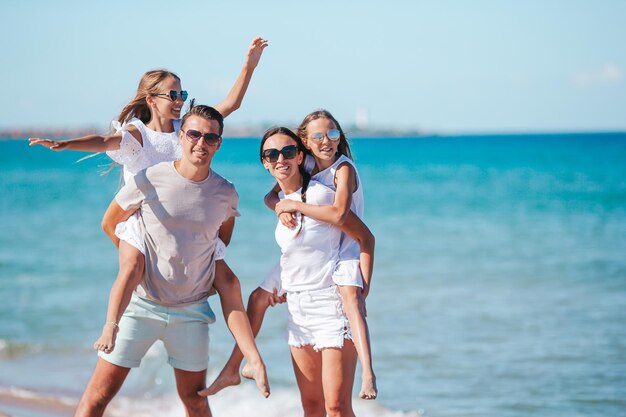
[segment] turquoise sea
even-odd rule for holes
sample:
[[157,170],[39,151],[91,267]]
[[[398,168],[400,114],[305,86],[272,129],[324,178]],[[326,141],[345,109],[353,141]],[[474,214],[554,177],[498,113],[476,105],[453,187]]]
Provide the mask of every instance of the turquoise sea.
[[[398,139],[380,138],[354,139],[351,143],[364,185],[366,203],[365,220],[377,238],[375,272],[367,310],[380,395],[373,403],[354,398],[358,416],[491,417],[611,417],[626,416],[626,134],[599,134],[425,137]],[[0,140],[0,415],[31,417],[70,416],[97,359],[91,347],[103,324],[108,292],[117,271],[116,251],[100,229],[100,219],[120,182],[119,169],[102,176],[110,161],[101,155],[76,163],[85,154],[29,148],[24,140]],[[226,259],[242,281],[245,298],[255,288],[280,253],[273,239],[275,216],[262,205],[262,198],[273,182],[258,160],[258,138],[225,140],[213,167],[238,187],[241,214]],[[265,401],[249,381],[209,399],[215,416],[300,416],[301,411],[285,338],[285,306],[271,310],[257,342],[268,367],[273,394]],[[133,373],[110,408],[110,416],[184,416],[175,393],[171,371],[157,345]],[[221,317],[211,329],[210,379],[222,368],[233,342]],[[211,302],[219,317],[219,301],[212,297]]]

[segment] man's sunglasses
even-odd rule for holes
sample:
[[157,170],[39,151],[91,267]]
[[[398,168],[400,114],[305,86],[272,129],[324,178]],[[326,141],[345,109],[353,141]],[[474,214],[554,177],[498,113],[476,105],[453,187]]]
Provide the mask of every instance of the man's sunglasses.
[[284,159],[291,159],[295,158],[298,150],[297,146],[293,145],[288,145],[290,146],[286,146],[279,150],[274,148],[263,150],[262,154],[262,158],[271,163],[277,162],[281,153]]
[[322,141],[325,136],[330,140],[332,141],[336,141],[340,139],[340,131],[337,129],[330,129],[325,134],[321,132],[317,132],[310,134],[310,138],[316,141]]
[[205,143],[210,146],[215,146],[219,143],[221,136],[215,133],[206,133],[204,134],[196,130],[189,129],[185,132],[186,139],[190,142],[195,144],[203,137]]
[[153,96],[163,96],[168,97],[171,101],[175,101],[178,99],[179,95],[183,102],[188,98],[188,92],[184,90],[183,90],[179,92],[174,90],[170,90],[169,93],[154,93]]

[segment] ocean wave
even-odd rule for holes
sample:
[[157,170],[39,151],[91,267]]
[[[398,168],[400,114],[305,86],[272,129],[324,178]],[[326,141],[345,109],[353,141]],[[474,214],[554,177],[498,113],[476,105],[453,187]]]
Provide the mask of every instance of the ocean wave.
[[41,344],[34,343],[30,343],[11,341],[4,339],[0,339],[0,359],[13,359],[29,354],[38,353],[42,351],[43,347]]
[[[263,398],[252,383],[245,383],[240,386],[226,389],[215,396],[209,397],[209,403],[213,414],[217,416],[252,415],[259,417],[300,417],[302,413],[299,394],[296,389],[279,389],[273,392],[269,398]],[[23,409],[26,414],[45,411],[51,415],[71,415],[76,406],[78,399],[70,396],[48,394],[15,387],[0,387],[0,411],[3,404]],[[118,396],[112,401],[107,410],[107,415],[114,417],[132,416],[137,417],[150,417],[157,415],[164,417],[177,417],[185,414],[183,407],[178,397],[174,394],[169,394],[157,397],[152,397],[147,394],[140,398],[125,396]],[[362,417],[421,417],[420,412],[407,412],[391,410],[375,402],[368,402],[355,398],[353,405],[356,414]]]

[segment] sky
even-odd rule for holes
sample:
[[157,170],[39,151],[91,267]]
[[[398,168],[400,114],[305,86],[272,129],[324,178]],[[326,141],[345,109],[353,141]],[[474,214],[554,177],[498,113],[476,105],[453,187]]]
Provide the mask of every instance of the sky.
[[202,104],[216,104],[224,98],[241,70],[249,41],[260,35],[271,43],[264,53],[241,109],[229,117],[226,123],[238,126],[296,125],[306,114],[321,107],[330,110],[344,127],[359,122],[362,126],[447,133],[626,131],[626,1],[529,0],[521,2],[488,0],[462,1],[371,1],[367,0],[267,1],[87,1],[2,0],[0,4],[2,51],[0,75],[4,82],[5,98],[0,105],[0,129],[106,127],[134,95],[141,75],[147,70],[165,67],[180,75],[183,87]]

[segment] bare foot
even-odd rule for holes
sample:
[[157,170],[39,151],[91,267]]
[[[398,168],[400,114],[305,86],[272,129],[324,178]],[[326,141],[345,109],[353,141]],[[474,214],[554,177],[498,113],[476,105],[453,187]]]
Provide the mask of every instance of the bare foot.
[[362,384],[359,396],[362,399],[371,400],[376,399],[377,396],[376,377],[372,375],[371,377],[362,377]]
[[243,367],[241,373],[242,376],[248,379],[254,379],[253,367],[246,362]]
[[265,365],[261,362],[254,364],[247,362],[242,371],[243,376],[249,379],[254,379],[256,383],[257,387],[261,393],[265,398],[269,397],[270,393],[270,387],[267,378],[266,370]]
[[105,324],[101,335],[96,341],[93,346],[95,350],[101,351],[108,354],[114,350],[116,337],[118,330],[119,330],[117,324],[111,322]]
[[226,366],[222,370],[218,376],[209,387],[205,389],[198,392],[198,395],[202,396],[206,396],[213,395],[225,388],[230,386],[234,386],[240,384],[241,379],[238,373],[238,369],[232,369]]

